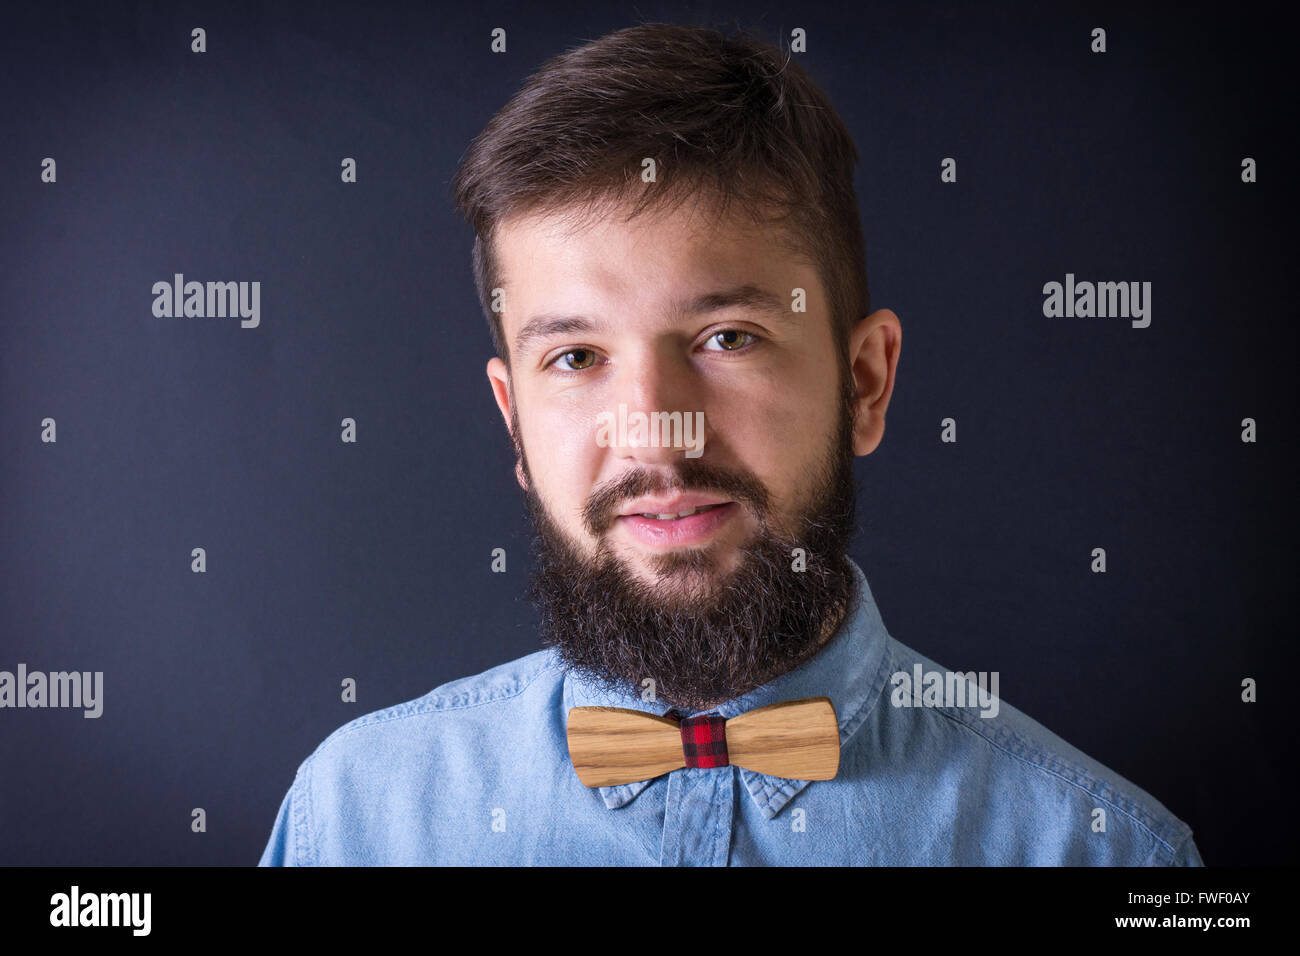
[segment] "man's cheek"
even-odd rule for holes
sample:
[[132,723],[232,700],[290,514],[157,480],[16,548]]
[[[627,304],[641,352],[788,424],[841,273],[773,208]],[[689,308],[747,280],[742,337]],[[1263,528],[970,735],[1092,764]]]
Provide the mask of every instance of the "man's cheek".
[[746,460],[761,479],[771,468],[798,458],[812,438],[816,436],[821,425],[817,416],[809,414],[809,408],[769,402],[755,402],[743,416],[733,419],[734,425],[725,432],[726,442],[742,460]]
[[[595,470],[598,449],[593,437],[583,426],[568,419],[557,418],[540,420],[534,439],[529,444],[529,461],[540,482],[552,491],[558,503],[568,506],[570,498],[583,499],[584,492],[583,483]],[[582,508],[582,500],[578,500],[576,507]]]

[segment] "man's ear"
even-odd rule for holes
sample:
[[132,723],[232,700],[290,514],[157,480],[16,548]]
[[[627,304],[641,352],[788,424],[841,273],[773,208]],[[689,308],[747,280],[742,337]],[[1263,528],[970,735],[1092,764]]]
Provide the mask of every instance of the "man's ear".
[[886,410],[893,390],[896,370],[901,349],[901,324],[892,310],[880,309],[862,319],[849,336],[849,359],[854,382],[854,402],[856,409],[853,438],[854,454],[858,456],[867,455],[877,448],[883,437]]
[[512,415],[512,394],[509,369],[499,357],[494,357],[487,362],[486,371],[497,404],[505,423],[516,453],[516,479],[522,489],[527,490],[527,481],[524,473],[521,450],[522,446],[521,436],[517,435],[513,426],[516,417]]

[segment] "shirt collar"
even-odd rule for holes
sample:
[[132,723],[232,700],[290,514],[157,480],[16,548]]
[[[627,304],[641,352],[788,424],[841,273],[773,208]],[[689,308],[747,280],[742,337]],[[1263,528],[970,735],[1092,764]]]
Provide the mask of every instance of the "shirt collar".
[[[783,701],[822,696],[830,698],[839,724],[841,750],[870,713],[887,678],[880,670],[885,666],[886,630],[863,571],[850,560],[858,588],[849,610],[836,632],[812,659],[746,694],[709,709],[729,719],[745,711]],[[565,724],[569,709],[578,706],[609,706],[640,710],[658,715],[669,709],[665,703],[644,701],[631,690],[604,690],[572,670],[565,674],[563,697]],[[738,768],[746,788],[760,811],[770,820],[811,781],[786,779]],[[646,780],[624,785],[597,788],[607,807],[614,810],[627,804],[654,781]],[[701,712],[678,709],[685,717]]]

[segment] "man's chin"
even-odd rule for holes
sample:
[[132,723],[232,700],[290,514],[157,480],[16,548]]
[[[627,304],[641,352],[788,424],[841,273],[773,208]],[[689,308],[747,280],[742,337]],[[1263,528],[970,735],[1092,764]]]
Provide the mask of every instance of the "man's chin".
[[715,544],[704,547],[682,548],[651,552],[629,549],[619,551],[615,560],[628,578],[676,603],[698,604],[714,598],[730,581],[742,564],[742,553],[739,547]]
[[702,568],[683,566],[654,570],[645,568],[629,569],[625,565],[624,572],[645,589],[646,596],[651,596],[664,610],[700,610],[704,606],[715,601],[734,573],[734,569],[730,571],[721,571],[714,568]]

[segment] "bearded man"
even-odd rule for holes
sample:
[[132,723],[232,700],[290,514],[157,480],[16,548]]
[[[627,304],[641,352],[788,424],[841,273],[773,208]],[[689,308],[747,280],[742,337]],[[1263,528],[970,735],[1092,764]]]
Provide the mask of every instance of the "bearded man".
[[[263,865],[369,864],[751,865],[868,864],[1201,864],[1190,829],[1151,796],[996,698],[996,684],[946,671],[889,636],[863,572],[848,556],[856,509],[853,461],[880,446],[900,355],[901,325],[894,312],[869,308],[864,245],[853,182],[857,150],[829,100],[793,59],[758,41],[687,26],[649,24],[618,31],[547,61],[470,145],[454,182],[455,202],[475,230],[474,275],[497,355],[486,364],[490,387],[515,449],[517,478],[537,536],[530,593],[540,611],[542,650],[345,724],[300,765],[261,861]],[[679,423],[703,424],[687,448]]]

